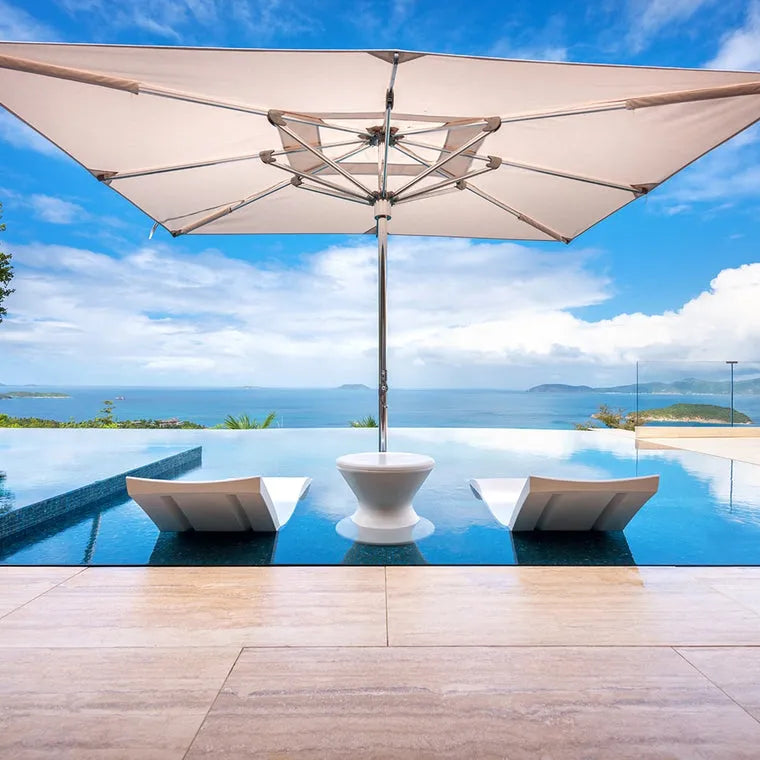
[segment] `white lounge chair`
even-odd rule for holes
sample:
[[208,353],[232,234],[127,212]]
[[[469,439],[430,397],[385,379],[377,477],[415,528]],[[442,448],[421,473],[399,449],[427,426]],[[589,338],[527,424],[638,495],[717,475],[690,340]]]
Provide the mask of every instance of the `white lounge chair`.
[[141,507],[160,530],[177,532],[190,530],[224,532],[245,531],[276,532],[290,519],[300,498],[305,494],[311,482],[310,478],[294,477],[254,477],[213,481],[176,481],[126,477],[128,495]]
[[659,475],[623,479],[588,481],[563,480],[544,477],[473,479],[468,482],[476,496],[484,501],[498,522],[514,531],[583,531],[587,530],[610,531],[623,530],[639,510],[658,490]]

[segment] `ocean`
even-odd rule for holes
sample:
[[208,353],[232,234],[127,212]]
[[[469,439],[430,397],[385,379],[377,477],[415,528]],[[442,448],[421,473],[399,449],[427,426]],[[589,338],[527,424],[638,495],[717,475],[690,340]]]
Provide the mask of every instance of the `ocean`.
[[[376,390],[367,389],[213,388],[122,387],[0,386],[0,394],[15,391],[68,393],[69,398],[34,398],[0,399],[0,413],[21,417],[34,416],[64,421],[89,419],[97,415],[106,399],[114,401],[115,416],[119,419],[159,419],[176,418],[210,426],[221,423],[227,415],[247,414],[260,420],[273,411],[277,413],[276,425],[288,428],[324,427],[347,427],[350,421],[370,415],[377,416]],[[577,423],[585,422],[600,404],[627,410],[636,409],[635,394],[590,392],[560,393],[533,393],[524,391],[447,389],[443,390],[392,389],[389,393],[389,422],[391,427],[492,427],[570,429]],[[677,403],[702,403],[729,406],[728,395],[639,394],[639,409],[662,407]],[[756,424],[760,421],[760,395],[736,395],[735,408],[751,417]]]

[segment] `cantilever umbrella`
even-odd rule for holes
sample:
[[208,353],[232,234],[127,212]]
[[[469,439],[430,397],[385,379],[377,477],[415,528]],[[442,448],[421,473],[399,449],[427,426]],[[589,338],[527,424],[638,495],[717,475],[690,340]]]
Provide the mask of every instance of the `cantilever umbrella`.
[[377,233],[379,280],[379,450],[387,450],[386,265],[388,227],[396,234],[568,242],[610,214],[648,192],[701,155],[760,119],[760,73],[536,62],[390,51],[313,51],[202,49],[20,43],[0,43],[0,102],[173,234]]

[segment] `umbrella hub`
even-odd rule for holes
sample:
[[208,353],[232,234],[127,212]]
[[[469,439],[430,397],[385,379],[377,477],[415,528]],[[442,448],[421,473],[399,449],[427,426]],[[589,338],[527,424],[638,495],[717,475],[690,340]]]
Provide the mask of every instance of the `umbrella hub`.
[[[487,137],[501,127],[499,117],[458,117],[400,114],[393,125],[389,106],[384,123],[365,123],[381,114],[334,113],[326,114],[307,114],[271,109],[266,116],[276,129],[283,149],[262,151],[259,156],[263,162],[294,175],[293,187],[371,206],[380,198],[394,204],[415,200],[446,192],[457,192],[467,189],[467,180],[498,168],[502,163],[500,158],[477,153]],[[323,137],[334,129],[351,133],[353,139],[327,143]],[[423,129],[431,142],[421,143],[414,139],[418,131],[414,127],[434,124]]]
[[[368,145],[377,146],[385,143],[386,137],[386,130],[385,125],[377,125],[366,128],[369,135]],[[395,126],[391,126],[389,130],[389,146],[392,147],[396,144],[396,135],[399,131],[399,127]]]

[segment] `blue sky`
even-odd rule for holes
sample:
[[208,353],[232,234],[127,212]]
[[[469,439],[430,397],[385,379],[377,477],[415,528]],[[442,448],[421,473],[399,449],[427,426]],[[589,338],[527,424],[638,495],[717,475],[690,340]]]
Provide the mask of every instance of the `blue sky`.
[[[0,199],[8,229],[1,242],[15,257],[17,276],[7,319],[0,328],[0,383],[51,383],[331,385],[344,382],[374,383],[373,244],[361,239],[319,236],[208,237],[173,240],[162,232],[149,242],[150,220],[4,112],[0,116]],[[636,359],[760,359],[758,232],[760,221],[760,130],[756,126],[579,238],[570,246],[393,239],[391,265],[391,368],[396,385],[422,387],[470,386],[517,387],[544,381],[600,383],[629,380]],[[760,70],[760,0],[623,0],[592,3],[482,2],[289,2],[285,0],[0,0],[0,39],[19,40],[301,48],[392,48],[569,61]],[[434,247],[440,266],[435,286],[417,290],[418,260]],[[478,274],[463,280],[460,263],[475,250],[491,264],[489,283]],[[325,303],[324,283],[329,283],[340,305]],[[454,303],[436,300],[454,287],[459,294]],[[521,295],[515,298],[513,282],[521,282]]]

